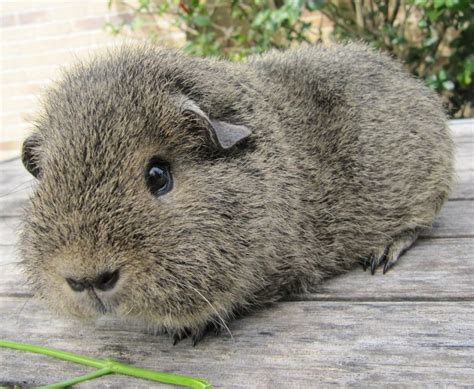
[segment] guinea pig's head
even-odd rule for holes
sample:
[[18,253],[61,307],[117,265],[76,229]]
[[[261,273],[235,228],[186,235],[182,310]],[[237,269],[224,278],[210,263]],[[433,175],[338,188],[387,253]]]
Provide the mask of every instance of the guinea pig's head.
[[251,255],[251,235],[262,209],[262,203],[251,198],[258,185],[248,143],[252,139],[251,125],[227,121],[224,117],[212,118],[190,97],[177,87],[176,79],[168,75],[166,67],[157,57],[147,58],[144,53],[134,52],[129,56],[112,56],[74,67],[45,95],[42,112],[35,124],[35,132],[24,141],[22,159],[26,168],[38,181],[25,215],[20,244],[25,272],[36,294],[58,312],[85,318],[108,314],[145,321],[159,327],[176,330],[200,328],[209,322],[228,315],[238,306],[250,301],[252,293],[261,285],[261,272]]

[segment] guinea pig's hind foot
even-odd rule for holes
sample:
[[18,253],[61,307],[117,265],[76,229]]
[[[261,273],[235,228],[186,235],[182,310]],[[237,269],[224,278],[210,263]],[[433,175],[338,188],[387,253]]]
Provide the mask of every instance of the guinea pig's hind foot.
[[171,338],[173,345],[174,346],[178,344],[181,340],[185,339],[190,336],[190,332],[186,329],[185,330],[175,331],[168,331],[169,334]]
[[363,260],[362,264],[365,271],[369,266],[373,276],[377,267],[383,265],[383,274],[390,270],[402,255],[411,247],[418,237],[419,231],[408,230],[404,233],[394,238],[393,242],[377,253],[372,254]]
[[214,322],[211,322],[201,329],[192,331],[191,329],[186,329],[170,333],[173,344],[173,346],[177,345],[180,341],[190,337],[192,341],[193,347],[207,335],[211,333],[217,335],[222,331],[222,327]]

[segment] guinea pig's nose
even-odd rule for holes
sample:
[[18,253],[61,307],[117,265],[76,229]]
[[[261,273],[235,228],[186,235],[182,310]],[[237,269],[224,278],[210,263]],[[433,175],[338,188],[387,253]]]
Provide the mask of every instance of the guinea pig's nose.
[[71,278],[66,278],[66,280],[69,285],[73,291],[79,292],[83,291],[86,287],[85,283],[81,282]]
[[98,289],[104,291],[111,290],[116,284],[119,278],[119,271],[117,270],[113,272],[105,272],[99,275],[95,281],[93,282],[93,286],[94,286]]
[[119,278],[119,271],[117,270],[113,272],[105,272],[98,275],[92,283],[85,280],[78,280],[71,278],[66,278],[67,282],[73,291],[80,292],[84,291],[87,287],[94,287],[102,291],[107,291],[112,289],[116,284]]

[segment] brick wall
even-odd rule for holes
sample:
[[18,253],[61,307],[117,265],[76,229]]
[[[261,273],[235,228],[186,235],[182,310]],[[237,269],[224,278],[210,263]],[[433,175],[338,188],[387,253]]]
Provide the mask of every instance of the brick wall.
[[114,45],[125,39],[124,37],[115,37],[105,31],[104,25],[107,21],[118,22],[128,15],[123,9],[108,10],[106,0],[73,0],[67,1],[55,0],[0,0],[1,79],[1,116],[0,139],[0,160],[18,156],[22,141],[31,128],[29,121],[37,109],[39,96],[43,88],[57,76],[60,68],[69,64],[76,58],[100,48]]

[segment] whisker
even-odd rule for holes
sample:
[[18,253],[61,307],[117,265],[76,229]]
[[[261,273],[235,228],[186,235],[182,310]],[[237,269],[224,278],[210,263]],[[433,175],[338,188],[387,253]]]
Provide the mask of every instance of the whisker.
[[174,280],[170,280],[168,281],[176,282],[177,285],[185,288],[188,287],[197,293],[211,308],[219,319],[222,325],[226,330],[229,334],[232,339],[234,339],[232,334],[229,328],[222,317],[219,313],[206,297],[198,290],[191,285],[182,283],[181,284]]
[[16,316],[17,316],[16,324],[18,324],[18,322],[21,318],[20,317],[24,309],[29,302],[32,298],[33,297],[28,297],[25,302],[22,306],[20,310],[19,311]]
[[13,261],[9,262],[4,262],[0,263],[0,266],[17,265],[21,264],[21,261]]
[[[33,182],[33,180],[29,180],[19,184],[10,191],[2,194],[0,194],[0,198],[6,197],[13,194],[23,190],[29,189],[28,184],[32,184]],[[26,186],[24,187],[22,189],[22,186]]]

